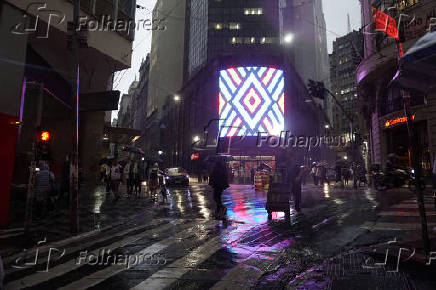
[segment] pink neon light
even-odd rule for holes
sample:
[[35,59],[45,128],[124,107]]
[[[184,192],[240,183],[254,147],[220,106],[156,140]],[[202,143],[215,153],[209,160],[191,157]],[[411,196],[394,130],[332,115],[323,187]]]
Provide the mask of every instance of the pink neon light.
[[279,107],[282,113],[284,114],[285,105],[284,104],[284,92],[280,97],[279,101],[278,102]]
[[262,81],[265,86],[268,84],[276,71],[276,69],[274,68],[269,68],[265,76]]
[[226,103],[226,102],[222,96],[220,92],[219,95],[219,114],[221,114],[224,107],[225,107]]
[[261,103],[261,99],[254,89],[252,87],[249,92],[243,100],[243,102],[246,107],[252,114],[257,111],[258,108]]
[[238,131],[240,124],[241,126],[242,120],[238,117],[234,122],[232,125],[232,127],[227,136],[229,137],[233,137],[236,133]]
[[266,116],[263,121],[263,123],[265,126],[268,132],[268,134],[273,135],[272,133],[273,131],[273,127],[271,123]]
[[234,68],[230,68],[232,69],[228,69],[228,73],[229,72],[232,79],[235,83],[236,84],[239,86],[241,84],[242,80],[239,75]]

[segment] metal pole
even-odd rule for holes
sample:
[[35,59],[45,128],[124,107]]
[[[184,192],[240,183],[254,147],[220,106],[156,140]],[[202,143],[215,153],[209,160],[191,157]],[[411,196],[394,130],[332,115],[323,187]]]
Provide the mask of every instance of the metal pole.
[[80,0],[74,0],[74,13],[73,20],[72,43],[72,57],[73,75],[72,80],[73,120],[74,135],[73,142],[73,151],[72,162],[70,168],[70,178],[71,200],[70,230],[73,233],[79,233],[79,185],[78,174],[79,168],[78,166],[79,156],[79,93],[80,89],[79,84],[80,77],[79,62],[78,47],[77,30],[79,22],[79,18]]
[[[35,191],[35,181],[37,162],[37,145],[34,138],[32,145],[33,158],[29,167],[29,175],[27,192],[26,201],[25,218],[24,225],[24,235],[26,238],[26,240],[29,240],[33,215],[34,189]],[[43,104],[43,91],[44,85],[40,83],[40,88],[38,97],[36,117],[35,124],[35,137],[41,125]]]
[[[410,161],[414,168],[415,172],[415,182],[417,190],[417,199],[419,210],[421,222],[421,230],[423,242],[424,250],[427,257],[430,252],[430,239],[429,241],[427,222],[425,206],[424,201],[424,195],[421,183],[422,168],[419,156],[420,156],[419,151],[420,152],[419,148],[415,134],[415,130],[414,125],[412,121],[412,116],[410,108],[410,94],[404,90],[402,90],[403,102],[407,125],[409,142]],[[397,42],[398,64],[403,54],[402,44],[398,40]]]

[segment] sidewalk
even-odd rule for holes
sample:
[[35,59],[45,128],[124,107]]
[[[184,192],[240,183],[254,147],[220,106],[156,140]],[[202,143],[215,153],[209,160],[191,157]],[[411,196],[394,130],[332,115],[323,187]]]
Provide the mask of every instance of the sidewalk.
[[[288,283],[288,289],[366,289],[394,289],[398,290],[403,289],[436,289],[436,278],[434,275],[436,268],[436,262],[431,265],[427,265],[412,260],[404,261],[411,253],[405,254],[399,262],[395,255],[390,256],[386,259],[384,249],[375,254],[368,247],[343,253],[326,260],[321,264],[307,270]],[[390,252],[392,254],[393,247]]]
[[[147,195],[145,198],[145,188],[142,189],[142,196],[139,198],[128,198],[124,197],[114,203],[112,197],[107,197],[103,186],[96,186],[94,189],[84,188],[80,197],[79,221],[80,231],[77,235],[90,232],[96,233],[133,220],[139,215],[143,215],[149,213],[155,205]],[[74,236],[70,232],[70,209],[65,200],[61,200],[58,204],[58,208],[48,214],[47,218],[40,220],[34,220],[31,227],[32,233],[31,241],[25,241],[31,245],[36,245],[38,241],[47,239],[47,243],[51,243]],[[0,231],[0,253],[3,258],[22,250],[23,246],[23,231],[24,205],[22,201],[14,201],[11,210],[13,214],[9,227]],[[125,186],[120,186],[120,192],[125,193]]]

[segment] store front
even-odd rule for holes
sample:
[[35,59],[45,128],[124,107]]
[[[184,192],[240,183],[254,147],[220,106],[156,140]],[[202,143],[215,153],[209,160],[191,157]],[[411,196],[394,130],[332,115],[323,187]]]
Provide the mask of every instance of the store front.
[[[398,118],[386,120],[384,123],[384,131],[386,143],[386,153],[388,156],[394,154],[395,156],[397,166],[407,167],[411,167],[409,152],[409,141],[408,130],[405,118],[403,117],[398,117]],[[425,176],[431,174],[431,158],[428,134],[427,121],[425,120],[415,120],[415,114],[413,116],[415,132],[417,139],[418,147],[421,151],[419,157],[421,161]]]

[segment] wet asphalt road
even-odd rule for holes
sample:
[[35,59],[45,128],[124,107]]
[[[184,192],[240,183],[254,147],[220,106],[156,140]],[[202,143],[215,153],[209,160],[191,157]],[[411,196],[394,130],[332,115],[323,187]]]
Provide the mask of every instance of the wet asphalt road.
[[[94,236],[62,244],[66,254],[59,258],[52,258],[49,271],[40,273],[36,267],[21,270],[9,269],[6,279],[6,289],[201,289],[229,289],[235,287],[246,289],[285,289],[289,282],[310,268],[321,263],[328,258],[355,247],[386,241],[393,237],[412,236],[418,235],[416,231],[400,231],[393,228],[377,230],[375,226],[380,219],[380,212],[388,212],[391,207],[414,196],[406,190],[379,193],[369,190],[336,189],[332,187],[308,185],[303,187],[302,198],[302,213],[298,214],[291,209],[291,221],[285,221],[283,213],[273,213],[273,220],[268,221],[265,209],[266,193],[262,191],[255,191],[251,185],[233,185],[223,194],[223,200],[228,210],[228,222],[213,220],[214,205],[211,188],[204,184],[193,183],[187,188],[174,188],[169,190],[168,200],[155,202],[125,198],[115,203],[105,194],[99,193],[91,205],[97,213],[103,212],[107,215],[143,205],[143,210],[133,220]],[[47,253],[40,253],[45,258]]]

